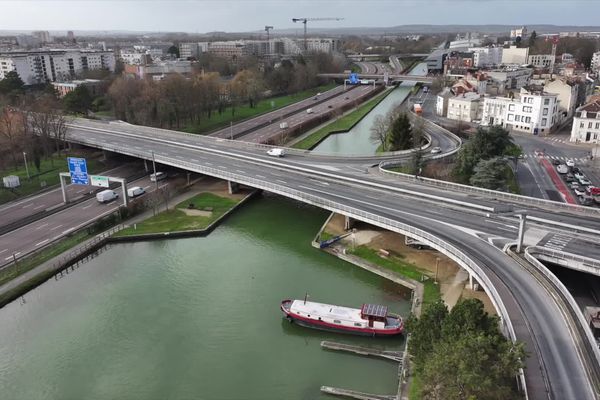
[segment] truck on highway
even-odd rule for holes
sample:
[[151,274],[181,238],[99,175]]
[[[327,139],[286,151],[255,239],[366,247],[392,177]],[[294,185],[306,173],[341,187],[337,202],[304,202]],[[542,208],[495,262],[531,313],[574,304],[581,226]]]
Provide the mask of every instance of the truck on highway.
[[281,128],[279,129],[287,129],[289,126],[287,122],[284,122],[280,123],[279,127]]
[[422,115],[422,108],[420,104],[414,104],[414,111],[418,116]]

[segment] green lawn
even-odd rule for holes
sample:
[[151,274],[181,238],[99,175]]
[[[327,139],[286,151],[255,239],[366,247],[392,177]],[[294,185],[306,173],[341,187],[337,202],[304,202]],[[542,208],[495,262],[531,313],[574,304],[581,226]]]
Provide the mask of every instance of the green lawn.
[[[140,234],[181,231],[203,229],[219,218],[237,204],[239,201],[218,196],[211,193],[201,193],[192,198],[180,203],[174,208],[156,215],[140,223],[136,224],[136,229],[130,227],[120,231],[114,236],[126,236]],[[212,209],[209,216],[194,216],[186,214],[182,209],[187,209],[189,204],[194,204],[193,210],[206,211]]]
[[[375,250],[365,246],[359,246],[350,252],[356,256],[366,260],[379,266],[396,272],[403,276],[413,279],[417,281],[421,281],[423,276],[429,272],[419,268],[413,264],[410,264],[404,261],[398,256],[390,256],[386,258],[381,258]],[[439,285],[434,284],[433,280],[428,279],[422,282],[424,285],[424,297],[422,303],[424,306],[440,299],[441,297],[439,289]]]
[[[70,154],[70,155],[56,156],[43,160],[40,166],[40,172],[38,172],[33,163],[29,159],[28,162],[31,179],[27,179],[27,173],[24,165],[17,170],[9,169],[0,172],[0,176],[17,175],[20,179],[21,186],[12,190],[0,186],[0,204],[2,204],[34,193],[48,186],[59,184],[59,172],[68,172],[68,168],[66,158],[69,156],[81,156]],[[89,173],[99,172],[103,165],[96,159],[87,158],[87,165]]]
[[311,149],[327,136],[333,132],[341,132],[348,131],[385,98],[392,90],[388,90],[376,96],[362,105],[356,110],[339,119],[334,121],[313,133],[309,136],[298,142],[292,146],[293,148],[304,149]]
[[228,127],[233,120],[234,123],[246,119],[287,106],[313,96],[317,93],[326,91],[332,89],[338,85],[334,83],[329,84],[306,90],[295,94],[264,99],[258,102],[254,108],[250,108],[247,104],[236,107],[234,116],[232,116],[230,107],[225,108],[224,113],[213,113],[210,119],[204,118],[197,124],[184,128],[183,131],[199,134],[205,134],[221,128]]

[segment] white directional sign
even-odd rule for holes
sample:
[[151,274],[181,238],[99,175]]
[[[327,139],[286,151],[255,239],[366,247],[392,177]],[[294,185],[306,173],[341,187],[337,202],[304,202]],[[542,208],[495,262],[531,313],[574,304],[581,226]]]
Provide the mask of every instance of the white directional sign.
[[109,178],[105,176],[90,175],[91,185],[93,186],[104,187],[108,188],[109,186]]

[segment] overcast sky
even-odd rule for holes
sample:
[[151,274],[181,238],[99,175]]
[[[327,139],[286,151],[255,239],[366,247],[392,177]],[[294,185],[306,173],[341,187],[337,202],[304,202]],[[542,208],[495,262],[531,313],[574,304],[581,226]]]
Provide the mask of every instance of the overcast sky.
[[322,0],[289,0],[153,1],[106,1],[76,0],[66,1],[12,1],[0,0],[0,30],[112,30],[202,32],[219,31],[235,32],[260,30],[266,25],[272,25],[276,28],[301,28],[291,22],[291,17],[344,17],[343,21],[312,22],[312,26],[325,27],[383,27],[410,24],[498,24],[519,25],[526,24],[587,25],[600,24],[597,0],[423,0],[356,0],[344,1]]

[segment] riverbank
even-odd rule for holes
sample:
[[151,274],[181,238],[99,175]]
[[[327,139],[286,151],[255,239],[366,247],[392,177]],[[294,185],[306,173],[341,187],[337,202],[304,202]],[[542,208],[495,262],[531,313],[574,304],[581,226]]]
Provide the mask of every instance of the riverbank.
[[303,135],[302,139],[292,142],[291,148],[311,150],[318,145],[329,136],[333,134],[344,133],[349,131],[356,125],[393,91],[393,88],[388,88],[383,92],[376,96],[354,110],[350,111],[338,119],[328,123],[312,132],[310,132],[306,135]]
[[[462,298],[476,298],[482,301],[487,312],[491,314],[496,314],[495,309],[485,292],[472,290],[468,287],[468,273],[452,260],[435,250],[420,250],[406,245],[404,236],[394,232],[388,231],[366,224],[357,222],[354,228],[355,233],[340,240],[335,246],[359,257],[363,258],[384,268],[389,269],[409,278],[423,283],[424,287],[423,304],[427,304],[441,298],[450,309]],[[330,237],[346,234],[343,216],[336,214],[329,221],[322,231]]]
[[[238,194],[229,195],[226,182],[207,177],[203,177],[190,187],[189,190],[171,199],[168,204],[177,204],[175,208],[183,205],[188,206],[191,200],[199,208],[212,208],[211,215],[193,216],[171,222],[169,218],[162,218],[161,213],[154,215],[152,210],[147,210],[129,219],[125,225],[119,225],[97,235],[84,230],[76,232],[51,246],[43,252],[21,261],[15,266],[8,267],[0,271],[0,308],[46,281],[74,263],[93,254],[108,243],[118,241],[131,241],[170,237],[200,236],[208,234],[231,213],[254,195],[257,191],[242,189]],[[192,223],[192,229],[181,231],[182,224]],[[132,227],[141,227],[145,233],[141,233]],[[144,226],[144,222],[153,220],[158,223],[151,223]],[[158,229],[168,229],[158,234]],[[125,234],[118,236],[122,230]]]

